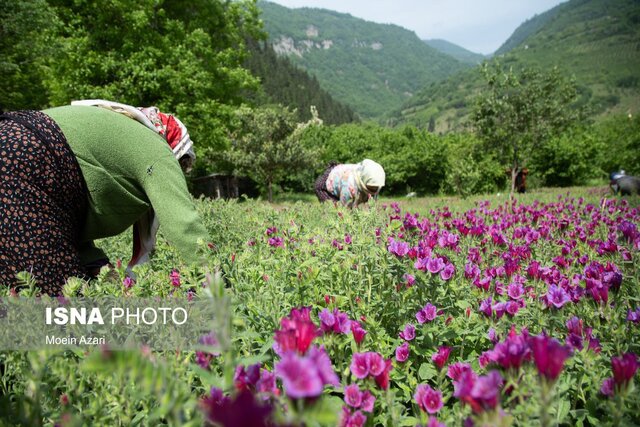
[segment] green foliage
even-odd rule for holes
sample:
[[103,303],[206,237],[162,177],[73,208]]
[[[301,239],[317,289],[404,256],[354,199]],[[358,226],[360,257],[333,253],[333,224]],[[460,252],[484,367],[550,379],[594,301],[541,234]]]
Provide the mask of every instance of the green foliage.
[[[238,130],[231,135],[232,145],[230,149],[224,153],[224,158],[234,165],[236,174],[248,176],[258,183],[267,186],[269,202],[273,197],[273,185],[280,183],[287,175],[314,166],[317,161],[317,153],[304,146],[299,140],[304,129],[296,124],[294,112],[280,106],[267,106],[254,109],[242,107],[235,113],[238,124],[234,127]],[[309,122],[308,125],[313,125],[317,122]]]
[[487,57],[481,54],[472,52],[448,41],[440,39],[430,39],[428,40],[424,40],[425,43],[441,52],[451,56],[460,61],[472,65],[480,64]]
[[[469,66],[429,46],[418,38],[413,32],[394,25],[377,24],[332,11],[309,8],[290,9],[263,0],[259,4],[270,43],[276,44],[276,51],[287,55],[291,61],[315,76],[323,88],[339,101],[351,107],[364,118],[376,118],[399,106],[425,85],[442,79]],[[292,51],[283,40],[293,42]]]
[[106,2],[49,0],[62,24],[53,41],[57,54],[47,58],[48,72],[41,77],[50,94],[47,103],[55,105],[66,104],[75,99],[104,98],[139,106],[157,105],[160,109],[176,114],[188,125],[191,136],[206,157],[227,146],[225,130],[234,107],[239,104],[245,91],[257,88],[257,80],[241,66],[247,52],[243,42],[246,37],[260,37],[260,27],[254,2],[250,0],[231,2],[201,0],[194,2],[171,2],[116,0]]
[[312,105],[316,108],[325,124],[338,124],[356,121],[355,113],[348,107],[334,100],[329,93],[321,88],[317,79],[291,63],[287,58],[277,56],[271,45],[267,43],[263,44],[255,42],[249,42],[250,54],[245,63],[249,70],[260,79],[263,94],[255,100],[261,104],[278,103],[295,110],[299,121],[303,122],[312,119],[310,111]]
[[606,170],[598,161],[599,156],[610,151],[602,140],[595,135],[592,128],[575,128],[547,140],[533,156],[530,166],[530,173],[538,177],[542,185],[550,187],[561,187],[579,185],[584,185],[593,179],[597,180],[607,176]]
[[503,187],[505,179],[504,169],[496,159],[492,152],[485,150],[483,142],[471,134],[452,134],[447,136],[448,166],[446,170],[446,176],[441,185],[443,191],[448,194],[455,194],[463,197],[467,197],[473,194],[482,194],[491,193]]
[[[340,310],[361,323],[367,334],[359,346],[350,334],[325,333],[314,342],[326,348],[342,386],[328,387],[319,400],[296,403],[284,394],[272,397],[278,417],[289,425],[334,425],[343,400],[343,385],[357,383],[376,397],[373,414],[367,414],[369,425],[414,425],[425,420],[412,399],[418,384],[427,384],[443,393],[444,405],[436,417],[449,426],[461,425],[473,412],[453,395],[455,389],[445,369],[439,370],[430,358],[441,345],[454,347],[447,363],[466,362],[480,375],[497,368],[505,379],[498,393],[501,408],[517,426],[540,426],[539,413],[548,413],[554,425],[638,425],[638,373],[625,396],[607,398],[599,392],[604,379],[611,376],[611,356],[640,351],[638,325],[626,320],[628,311],[638,307],[638,252],[624,239],[616,240],[617,252],[599,254],[596,246],[608,240],[610,226],[631,213],[638,200],[616,201],[602,199],[602,194],[589,187],[567,191],[519,195],[515,202],[500,197],[467,199],[435,198],[399,201],[398,209],[375,204],[353,211],[317,202],[274,205],[255,201],[195,201],[219,249],[208,253],[208,261],[221,269],[226,287],[217,290],[232,299],[232,348],[212,360],[207,370],[195,364],[195,351],[161,352],[114,352],[103,349],[19,352],[0,352],[0,425],[147,425],[196,426],[205,422],[199,404],[213,385],[234,394],[234,367],[259,362],[272,373],[279,358],[273,350],[274,332],[292,307],[311,306],[311,321],[319,325],[318,313],[324,308]],[[564,343],[569,334],[566,321],[577,315],[584,330],[584,349],[576,349],[566,362],[547,405],[542,402],[540,380],[532,361],[517,369],[501,369],[496,363],[481,368],[478,357],[495,346],[486,334],[492,328],[502,342],[514,326],[516,334],[526,326],[531,336],[544,332]],[[526,303],[515,316],[487,317],[478,310],[480,302],[492,294],[498,303],[509,298],[474,287],[463,271],[471,248],[485,248],[478,265],[489,273],[503,266],[505,254],[528,245],[521,233],[525,225],[548,235],[531,245],[530,257],[518,261],[529,290],[523,299]],[[189,290],[198,298],[206,293],[200,272],[180,265],[162,236],[151,264],[137,269],[138,281],[128,290],[121,284],[123,269],[116,268],[116,281],[103,276],[83,286],[85,295],[185,296]],[[603,265],[615,262],[623,276],[619,288],[610,290],[608,304],[594,301],[587,291],[578,301],[558,309],[546,306],[539,300],[549,285],[526,274],[526,266],[534,259],[545,269],[578,281],[575,288],[584,289],[584,267],[577,259],[564,269],[556,269],[554,260],[571,240],[576,242],[573,250]],[[402,225],[407,212],[430,222],[430,231],[448,231],[459,236],[458,250],[434,244],[433,253],[444,256],[457,267],[454,276],[446,282],[437,274],[415,270],[413,259],[392,255],[387,248],[389,236],[415,246],[428,235]],[[382,390],[371,380],[357,380],[348,368],[355,352],[375,351],[390,359],[402,341],[397,335],[408,322],[416,325],[416,336],[410,343],[410,356],[406,362],[393,361],[389,390]],[[502,230],[510,245],[498,245],[487,236],[464,236],[449,224],[465,224],[470,217],[480,220],[476,224]],[[113,260],[129,258],[131,243],[130,233],[100,242]],[[443,312],[431,322],[417,324],[415,315],[429,301]],[[275,229],[284,246],[269,246],[266,228]],[[600,353],[588,348],[587,328],[600,341]],[[177,289],[171,284],[168,273],[179,267],[182,284]],[[589,229],[589,236],[574,238],[577,227]],[[406,287],[405,272],[415,275],[415,284]],[[497,275],[494,283],[508,278]]]
[[636,176],[640,175],[640,116],[623,115],[612,117],[597,125],[594,129],[596,140],[602,143],[602,149],[599,153],[598,158],[600,167],[605,174],[622,169],[625,170],[627,174]]
[[37,109],[47,104],[47,93],[42,83],[42,76],[48,72],[45,63],[46,58],[56,56],[56,48],[51,44],[52,40],[51,33],[55,31],[59,22],[52,8],[48,5],[46,0],[0,0],[0,75],[0,111],[23,109]]
[[[590,106],[590,115],[595,118],[619,114],[637,113],[640,109],[638,82],[640,78],[640,51],[636,48],[640,40],[640,7],[635,0],[572,0],[563,3],[550,10],[523,23],[494,55],[494,59],[517,70],[525,68],[538,68],[549,71],[557,66],[564,75],[574,77],[581,94],[581,102]],[[437,132],[443,132],[462,129],[469,123],[472,100],[484,84],[477,72],[463,71],[433,85],[425,86],[413,97],[387,117],[390,124],[407,123],[424,127],[431,116],[435,116]]]
[[488,90],[480,94],[477,99],[473,119],[474,124],[480,138],[484,140],[486,147],[494,151],[498,160],[512,171],[512,192],[515,187],[516,173],[521,170],[549,139],[560,134],[571,126],[581,121],[583,112],[573,106],[577,96],[577,91],[574,83],[565,79],[556,68],[549,73],[543,73],[537,70],[526,69],[517,74],[511,69],[506,70],[498,63],[491,66],[485,63],[481,69],[488,85]]

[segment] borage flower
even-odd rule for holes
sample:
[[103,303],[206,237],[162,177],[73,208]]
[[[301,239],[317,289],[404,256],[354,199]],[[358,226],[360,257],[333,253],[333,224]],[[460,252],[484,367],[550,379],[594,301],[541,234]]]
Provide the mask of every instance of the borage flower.
[[236,395],[234,399],[224,395],[221,389],[212,388],[209,396],[202,399],[200,403],[201,408],[209,421],[217,425],[232,426],[245,426],[265,427],[271,425],[269,418],[273,409],[270,405],[257,402],[251,392],[245,390]]
[[567,303],[571,301],[571,298],[563,288],[555,285],[551,285],[548,289],[548,292],[542,297],[541,297],[548,307],[554,306],[559,309]]
[[361,322],[355,321],[357,320],[352,320],[350,323],[351,327],[351,331],[353,335],[355,341],[357,345],[359,345],[363,342],[364,338],[367,333],[367,331],[363,329],[360,323]]
[[424,323],[433,321],[437,316],[437,310],[436,306],[432,305],[431,303],[427,303],[421,310],[416,313],[416,318],[420,324],[424,324]]
[[408,359],[409,353],[409,346],[408,342],[404,342],[404,343],[396,348],[395,353],[396,360],[399,362],[404,362]]
[[275,365],[275,373],[277,377],[281,378],[286,393],[289,397],[294,399],[301,398],[310,398],[320,396],[325,385],[330,385],[339,386],[339,380],[333,369],[331,362],[323,347],[318,348],[314,346],[310,348],[306,356],[302,356],[292,351],[285,353],[282,357],[281,361]]
[[367,352],[363,353],[353,353],[352,360],[350,367],[351,371],[356,378],[363,379],[369,376],[373,377],[377,385],[381,388],[386,390],[389,385],[389,373],[392,368],[392,363],[391,359],[385,360],[379,353],[373,352]]
[[281,356],[289,351],[296,351],[300,354],[306,353],[314,338],[320,335],[320,331],[316,325],[311,321],[310,314],[311,307],[293,308],[288,317],[281,319],[281,328],[275,332],[274,343],[273,347],[276,353]]
[[372,412],[374,407],[375,401],[375,397],[367,390],[361,391],[357,384],[352,384],[344,387],[344,400],[346,404],[355,409],[360,409],[365,412]]
[[347,334],[351,329],[351,322],[347,314],[336,309],[331,312],[325,308],[319,313],[319,317],[321,322],[321,328],[323,332],[332,332],[338,334]]
[[529,345],[532,351],[534,360],[539,374],[543,377],[553,382],[558,378],[564,366],[565,360],[571,355],[571,351],[569,347],[561,345],[558,341],[543,334],[538,336],[531,337],[529,340]]
[[484,411],[495,409],[499,403],[500,392],[503,382],[502,377],[498,371],[491,371],[485,376],[479,376],[471,370],[465,370],[460,375],[458,380],[454,381],[454,395],[464,403],[470,405],[474,413],[480,413]]
[[414,325],[409,323],[405,325],[404,330],[399,333],[399,337],[406,341],[410,341],[414,339],[416,335],[415,333],[416,331]]
[[430,414],[435,414],[441,409],[443,405],[442,396],[441,392],[432,388],[426,384],[421,384],[417,386],[416,391],[414,395],[414,399],[420,408],[422,410]]
[[446,346],[439,347],[437,352],[433,354],[431,358],[432,360],[438,368],[438,369],[442,369],[446,364],[448,360],[450,354],[453,348]]

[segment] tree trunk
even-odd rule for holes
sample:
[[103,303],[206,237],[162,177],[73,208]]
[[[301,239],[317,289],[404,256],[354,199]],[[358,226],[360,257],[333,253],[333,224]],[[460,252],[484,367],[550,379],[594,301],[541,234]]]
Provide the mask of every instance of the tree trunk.
[[267,183],[268,187],[268,199],[269,203],[272,203],[272,181],[270,180],[269,179]]

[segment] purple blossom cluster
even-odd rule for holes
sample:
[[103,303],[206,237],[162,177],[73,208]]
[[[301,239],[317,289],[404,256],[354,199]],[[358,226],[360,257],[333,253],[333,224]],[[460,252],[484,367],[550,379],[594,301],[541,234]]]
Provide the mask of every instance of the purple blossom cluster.
[[[568,359],[571,373],[579,363],[569,358],[585,356],[601,360],[609,345],[600,345],[602,323],[585,313],[590,309],[608,317],[611,307],[622,306],[631,332],[640,321],[640,307],[622,305],[617,293],[624,288],[622,269],[615,264],[619,259],[630,260],[640,248],[639,210],[604,199],[600,206],[584,204],[583,200],[564,199],[556,203],[521,205],[513,201],[492,209],[488,203],[480,203],[477,208],[456,215],[446,208],[432,210],[429,218],[402,212],[398,204],[391,204],[388,226],[375,228],[375,238],[393,269],[394,285],[405,303],[417,295],[428,296],[428,302],[416,311],[413,323],[401,317],[395,343],[387,341],[373,352],[364,326],[378,328],[379,318],[368,323],[361,310],[356,321],[335,306],[342,298],[325,296],[326,308],[320,309],[313,323],[310,306],[292,309],[275,332],[273,348],[278,357],[271,372],[260,365],[238,366],[234,375],[235,399],[224,395],[215,388],[205,400],[208,408],[237,408],[241,403],[250,408],[249,413],[270,414],[274,396],[280,396],[279,381],[283,396],[298,403],[313,403],[329,386],[332,393],[342,389],[344,394],[340,426],[364,426],[376,409],[376,397],[405,374],[430,358],[439,373],[437,382],[417,384],[412,399],[429,426],[443,426],[434,415],[459,403],[470,408],[474,416],[490,412],[502,416],[501,397],[511,394],[525,369],[537,372],[541,384],[551,387],[563,374]],[[468,361],[469,347],[434,330],[470,324],[478,319],[490,326],[488,337],[491,344],[480,349],[477,372]],[[600,392],[609,397],[629,391],[640,364],[634,352],[611,358],[611,376],[603,381]],[[530,334],[528,327],[505,329],[505,322],[517,322],[536,308],[554,320],[545,326],[526,322],[537,335]],[[436,291],[465,288],[473,302],[462,305],[440,300]],[[354,242],[349,233],[324,240],[332,253]],[[269,226],[262,241],[274,248],[285,246],[277,228]],[[195,360],[204,368],[210,367],[213,355],[200,351]],[[351,309],[356,311],[364,306],[365,296],[356,294]],[[362,261],[352,260],[346,267],[358,272]],[[380,338],[379,329],[369,329],[375,340]],[[550,337],[544,330],[549,328],[558,338]],[[410,316],[417,307],[407,304]]]

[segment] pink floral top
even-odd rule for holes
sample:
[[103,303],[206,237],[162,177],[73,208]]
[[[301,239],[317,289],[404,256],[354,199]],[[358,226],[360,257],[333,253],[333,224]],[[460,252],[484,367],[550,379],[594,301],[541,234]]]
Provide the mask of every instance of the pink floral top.
[[339,164],[332,169],[328,176],[326,183],[326,187],[329,192],[339,199],[342,205],[352,207],[360,203],[366,202],[370,196],[367,193],[359,190],[356,181],[355,175],[358,164]]

